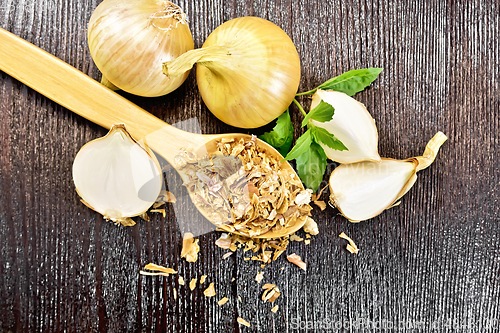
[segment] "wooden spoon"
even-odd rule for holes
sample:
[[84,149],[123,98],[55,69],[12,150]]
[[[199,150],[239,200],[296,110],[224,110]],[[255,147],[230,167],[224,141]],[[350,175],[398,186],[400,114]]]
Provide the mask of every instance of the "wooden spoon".
[[[224,138],[244,139],[249,140],[252,136],[245,134],[228,134],[206,135],[196,134],[183,131],[168,124],[92,79],[80,71],[32,44],[0,28],[0,69],[38,92],[79,115],[105,128],[109,129],[113,124],[124,123],[131,134],[137,140],[146,139],[149,147],[168,161],[175,168],[174,158],[182,148],[191,148],[197,150],[204,145],[208,154],[215,150],[215,141]],[[269,231],[254,238],[276,238],[296,232],[304,225],[306,217],[300,219],[296,219],[296,223],[280,231]],[[267,153],[279,160],[284,159],[274,148],[263,141],[259,140],[259,145],[265,148]],[[281,161],[281,167],[296,173],[287,161]],[[225,225],[222,229],[230,231]],[[181,177],[186,177],[180,171]],[[199,209],[204,216],[203,210]]]

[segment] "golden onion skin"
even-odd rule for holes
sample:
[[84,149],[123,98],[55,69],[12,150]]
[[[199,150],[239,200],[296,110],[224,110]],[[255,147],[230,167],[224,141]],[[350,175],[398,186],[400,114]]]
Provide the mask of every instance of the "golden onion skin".
[[[179,7],[167,1],[157,0],[105,0],[94,10],[88,25],[88,43],[91,55],[94,61],[104,77],[117,87],[132,94],[148,97],[164,95],[177,89],[185,80],[190,72],[175,78],[169,78],[162,74],[162,63],[174,59],[180,55],[194,48],[193,38],[185,20],[178,20],[184,15]],[[166,17],[165,13],[170,13],[172,9],[182,14]]]
[[270,21],[255,17],[241,17],[226,22],[214,30],[207,39],[202,48],[218,45],[227,45],[229,50],[226,56],[227,60],[203,62],[198,62],[197,71],[197,81],[200,93],[207,107],[218,119],[232,126],[243,128],[256,128],[267,124],[283,113],[292,102],[298,89],[301,73],[299,56],[293,42],[283,30]]

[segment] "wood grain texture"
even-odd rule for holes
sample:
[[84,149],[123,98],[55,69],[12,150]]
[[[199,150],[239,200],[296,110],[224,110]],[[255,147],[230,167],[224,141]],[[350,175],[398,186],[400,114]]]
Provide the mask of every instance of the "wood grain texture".
[[[264,282],[275,283],[282,292],[277,313],[270,312],[271,304],[260,301],[261,289],[254,279],[261,268],[255,261],[244,261],[242,252],[222,260],[223,251],[214,245],[218,232],[200,235],[201,260],[189,264],[179,258],[182,226],[177,218],[194,210],[183,191],[180,179],[169,169],[166,186],[180,198],[179,203],[169,205],[166,218],[157,214],[131,228],[117,227],[81,204],[72,184],[71,165],[81,145],[105,134],[105,130],[70,112],[0,71],[0,328],[1,332],[323,332],[327,326],[333,332],[392,332],[390,324],[404,332],[497,332],[500,328],[500,215],[499,200],[500,88],[500,4],[496,1],[437,1],[367,0],[355,1],[187,0],[176,2],[186,10],[197,48],[220,23],[239,16],[253,15],[269,19],[285,29],[296,45],[302,61],[301,91],[308,90],[334,76],[351,69],[374,66],[386,68],[373,86],[355,96],[369,108],[378,125],[380,154],[385,157],[404,158],[420,154],[428,140],[439,130],[450,136],[431,167],[420,173],[416,186],[405,196],[401,205],[369,221],[352,225],[329,206],[325,211],[313,210],[321,232],[309,245],[293,242],[286,253],[297,253],[309,264],[306,274],[282,258],[265,268]],[[86,42],[86,25],[99,0],[0,0],[0,26],[51,53],[97,80],[101,76],[91,59]],[[201,133],[219,133],[239,131],[220,122],[204,107],[192,72],[184,85],[168,96],[147,99],[122,93],[127,98],[170,124],[195,119],[184,127],[194,131],[199,122]],[[207,274],[205,286],[214,281],[217,297],[204,298],[201,287],[191,291],[172,277],[141,277],[138,272],[148,261],[173,267],[187,280]],[[356,257],[345,250],[345,242],[336,236],[343,231],[355,240],[361,251]],[[251,328],[241,327],[235,321],[240,316],[252,324]],[[294,108],[291,119],[298,125],[303,118]],[[216,301],[225,296],[231,300],[220,308]],[[296,125],[295,138],[302,131]],[[179,298],[172,298],[176,287]],[[328,173],[336,166],[330,162]]]

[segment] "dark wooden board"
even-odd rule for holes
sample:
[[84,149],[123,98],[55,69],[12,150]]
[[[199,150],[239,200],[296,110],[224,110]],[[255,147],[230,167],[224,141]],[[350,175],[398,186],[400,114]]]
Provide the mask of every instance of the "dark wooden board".
[[[80,203],[70,175],[73,160],[81,145],[106,133],[104,129],[87,122],[0,71],[0,330],[4,332],[160,332],[297,332],[347,331],[456,332],[496,332],[500,330],[500,217],[499,199],[500,89],[500,4],[494,0],[470,1],[363,1],[269,0],[242,1],[186,0],[177,3],[187,11],[196,46],[200,47],[210,32],[226,20],[250,14],[268,19],[282,27],[295,42],[302,61],[301,91],[308,90],[331,77],[351,69],[373,66],[385,68],[375,84],[355,97],[366,104],[379,126],[379,150],[384,157],[405,158],[420,154],[428,140],[440,129],[449,136],[434,165],[419,174],[417,185],[405,196],[401,205],[369,221],[353,225],[329,207],[324,211],[313,210],[321,232],[309,245],[293,242],[287,253],[297,253],[309,264],[306,274],[282,258],[265,268],[264,282],[276,283],[282,291],[277,314],[270,312],[271,304],[260,301],[260,286],[253,280],[260,267],[256,262],[244,261],[240,252],[222,261],[223,251],[214,245],[218,232],[200,236],[201,258],[193,265],[179,259],[181,235],[172,204],[165,218],[157,214],[133,227],[116,227]],[[0,0],[0,26],[46,50],[97,80],[101,77],[90,56],[86,42],[86,24],[99,1],[73,0]],[[123,94],[128,98],[171,124],[197,117],[203,133],[237,132],[211,115],[201,101],[193,72],[183,86],[172,94],[150,99]],[[217,297],[205,298],[200,287],[193,292],[179,285],[175,277],[140,277],[138,272],[148,261],[176,268],[187,280],[207,274],[207,282],[215,282]],[[361,250],[358,255],[349,254],[338,234],[343,231],[354,239]],[[241,327],[235,321],[238,316],[251,322],[251,328]],[[294,107],[291,118],[297,126],[303,118]],[[182,191],[175,176],[168,185],[172,191]],[[220,308],[216,302],[225,295],[231,300]],[[177,203],[179,210],[194,209],[187,203]],[[178,289],[178,299],[173,299],[173,287]],[[295,138],[302,132],[296,125]],[[329,172],[336,166],[330,162]]]

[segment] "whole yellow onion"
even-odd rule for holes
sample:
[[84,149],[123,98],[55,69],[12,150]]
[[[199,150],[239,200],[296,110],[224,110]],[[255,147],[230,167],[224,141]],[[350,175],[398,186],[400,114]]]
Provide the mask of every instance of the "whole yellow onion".
[[184,73],[197,63],[197,81],[200,93],[208,109],[220,120],[235,127],[248,128],[260,127],[270,122],[284,112],[293,100],[298,88],[300,79],[300,61],[296,48],[287,34],[272,22],[256,17],[241,17],[226,22],[218,27],[209,35],[202,48],[186,52],[175,60],[163,64],[163,70],[166,75],[173,78]]
[[132,94],[149,97],[164,95],[178,88],[188,76],[188,72],[176,78],[169,78],[162,74],[161,66],[163,62],[172,60],[189,50],[194,48],[193,38],[187,24],[185,15],[181,8],[171,2],[162,0],[104,0],[94,11],[88,24],[88,43],[92,58],[103,75],[102,83],[111,88],[116,87]]

